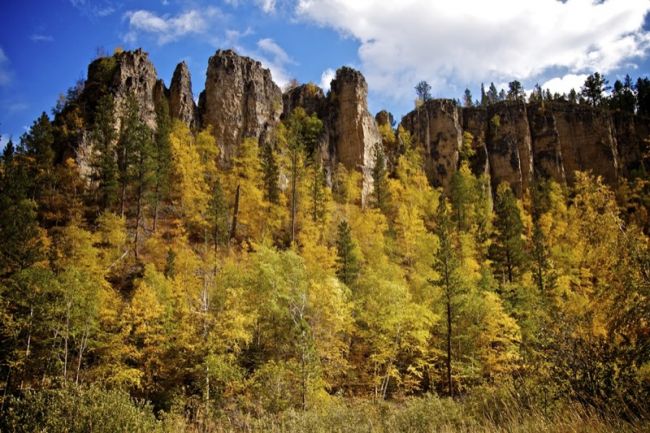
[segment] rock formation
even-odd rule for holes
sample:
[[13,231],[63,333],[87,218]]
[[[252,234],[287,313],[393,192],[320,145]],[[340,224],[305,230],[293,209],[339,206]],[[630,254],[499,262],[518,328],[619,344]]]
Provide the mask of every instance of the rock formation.
[[197,127],[197,108],[194,99],[192,90],[191,77],[189,70],[185,62],[182,62],[177,65],[172,78],[169,91],[169,109],[171,117],[178,119],[185,123],[191,128]]
[[618,160],[612,119],[608,112],[591,106],[557,102],[548,105],[555,119],[561,147],[563,165],[568,182],[572,183],[575,179],[575,170],[590,171],[595,175],[602,176],[605,182],[611,185],[616,185],[618,178]]
[[260,62],[238,55],[232,50],[220,50],[209,59],[205,88],[199,104],[200,117],[202,127],[211,126],[218,144],[222,150],[221,159],[226,162],[232,158],[238,145],[246,138],[250,137],[264,141],[270,139],[269,135],[273,127],[278,123],[282,110],[282,94],[279,87],[272,81],[270,70],[263,68]]
[[89,67],[87,83],[83,97],[92,110],[96,104],[98,97],[107,92],[112,94],[114,98],[116,119],[119,128],[120,119],[125,112],[128,98],[133,96],[138,104],[142,120],[152,129],[156,129],[156,107],[155,103],[157,95],[161,91],[156,71],[147,54],[139,49],[134,51],[123,51],[115,54],[111,57],[103,57],[92,62]]
[[465,107],[462,111],[462,125],[463,131],[471,134],[472,138],[472,147],[474,154],[470,159],[470,166],[473,172],[476,176],[489,175],[490,171],[489,159],[486,144],[486,140],[487,110],[479,107]]
[[312,83],[308,83],[291,88],[283,94],[283,110],[282,119],[287,118],[295,108],[299,107],[303,108],[308,115],[317,114],[319,118],[323,118],[326,110],[326,99],[322,89]]
[[[89,66],[87,80],[78,101],[87,125],[92,125],[97,102],[106,93],[114,97],[116,125],[118,130],[129,98],[134,98],[139,105],[141,118],[152,129],[156,129],[156,107],[165,102],[169,103],[170,115],[195,128],[211,126],[222,152],[222,160],[226,165],[243,139],[251,137],[264,142],[271,139],[271,132],[281,118],[285,118],[297,107],[303,107],[308,114],[316,114],[324,122],[324,131],[320,145],[320,157],[329,173],[339,162],[350,170],[363,172],[363,202],[371,191],[375,149],[383,143],[379,128],[393,125],[393,116],[385,110],[372,117],[367,108],[367,84],[361,72],[345,67],[338,70],[327,95],[313,83],[293,87],[283,95],[268,71],[259,62],[227,50],[219,50],[209,59],[205,90],[201,93],[198,109],[194,102],[190,74],[186,63],[180,63],[176,68],[168,91],[157,75],[155,69],[143,50],[121,52],[95,60]],[[574,183],[576,170],[589,171],[602,177],[609,185],[616,185],[620,176],[628,177],[646,172],[645,159],[650,141],[650,120],[631,114],[557,101],[545,104],[504,101],[485,107],[460,108],[454,100],[430,100],[402,118],[401,124],[426,151],[425,168],[432,185],[447,189],[458,164],[466,132],[472,134],[470,165],[475,175],[489,174],[493,188],[503,181],[508,182],[517,196],[523,196],[537,178],[550,178],[561,183]],[[89,158],[93,151],[89,132],[85,130],[76,150],[78,164],[82,173],[90,174]],[[390,169],[401,153],[397,139],[391,148],[384,143]]]
[[374,118],[367,109],[367,84],[364,77],[360,72],[348,67],[343,67],[337,70],[335,79],[331,83],[331,89],[328,99],[329,114],[326,120],[331,145],[335,153],[333,161],[341,163],[349,170],[360,170],[363,174],[363,185],[362,202],[364,202],[372,189],[372,169],[374,165],[374,153],[376,146],[381,145],[382,140]]
[[537,103],[528,105],[528,116],[532,141],[535,178],[547,178],[552,179],[561,184],[566,183],[566,178],[559,134],[557,129],[555,117],[551,110],[546,109],[544,105],[540,103]]
[[531,185],[533,173],[532,148],[526,106],[523,102],[507,102],[503,101],[490,106],[488,110],[488,134],[487,147],[489,158],[491,181],[494,189],[503,181],[510,183],[513,192],[519,196]]
[[460,150],[462,146],[463,133],[458,107],[453,99],[428,100],[421,106],[405,116],[402,120],[402,125],[411,133],[414,140],[424,146],[426,154],[425,163],[425,169],[432,186],[440,186],[447,189],[458,164]]

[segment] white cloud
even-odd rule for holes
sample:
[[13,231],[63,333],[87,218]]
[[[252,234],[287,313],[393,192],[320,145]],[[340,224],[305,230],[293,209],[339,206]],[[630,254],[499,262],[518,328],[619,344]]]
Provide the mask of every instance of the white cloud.
[[412,100],[414,83],[422,79],[429,80],[435,94],[450,88],[464,88],[464,83],[507,82],[513,79],[546,81],[551,70],[577,75],[596,70],[605,73],[619,67],[637,56],[645,55],[650,45],[650,34],[643,29],[644,18],[650,7],[649,0],[537,0],[533,1],[511,0],[458,0],[451,2],[424,0],[403,0],[391,2],[380,0],[297,0],[296,13],[299,18],[332,28],[359,41],[359,57],[371,89],[399,101]]
[[327,92],[330,88],[331,82],[335,77],[336,73],[334,69],[330,68],[327,68],[321,75],[321,80],[319,84],[319,86],[324,90],[322,91]]
[[556,77],[551,79],[547,81],[542,85],[541,84],[542,89],[549,89],[553,93],[568,94],[573,88],[579,93],[581,88],[585,81],[588,75],[586,74],[567,74],[562,77]]
[[192,34],[205,34],[209,28],[212,20],[222,16],[220,10],[214,7],[210,7],[203,10],[189,10],[175,16],[160,16],[153,12],[145,10],[129,11],[125,13],[125,19],[127,19],[129,24],[129,32],[124,36],[125,42],[135,43],[141,33],[145,33],[157,37],[158,44],[163,45],[184,36]]
[[55,40],[54,39],[51,35],[47,35],[35,33],[30,36],[30,40],[34,42],[52,42]]
[[92,16],[103,17],[108,16],[112,14],[116,11],[116,7],[113,2],[113,0],[70,0],[71,5],[76,8],[84,14]]
[[263,38],[265,39],[260,39],[257,43],[258,48],[267,53],[271,55],[276,63],[282,64],[295,63],[279,45],[269,38]]
[[[266,13],[274,13],[276,10],[277,0],[254,0],[255,5],[256,5]],[[225,3],[233,7],[237,7],[242,4],[246,3],[246,0],[224,0]]]
[[11,74],[9,68],[9,60],[1,46],[0,49],[0,86],[8,85],[11,80]]
[[251,52],[239,46],[235,48],[243,54],[259,60],[264,66],[270,70],[273,79],[282,89],[290,80],[290,76],[286,69],[288,65],[292,65],[297,63],[286,53],[286,51],[270,38],[264,38],[257,41],[258,52]]

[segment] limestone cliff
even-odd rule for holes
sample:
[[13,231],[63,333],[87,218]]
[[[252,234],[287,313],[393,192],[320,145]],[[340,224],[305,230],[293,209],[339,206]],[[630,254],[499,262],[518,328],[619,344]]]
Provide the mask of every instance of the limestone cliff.
[[197,127],[197,107],[194,100],[192,89],[191,76],[188,68],[185,62],[182,62],[177,65],[172,78],[169,91],[169,109],[171,117],[180,120],[192,128]]
[[238,55],[233,50],[219,50],[209,60],[205,88],[199,106],[201,127],[212,126],[217,142],[222,150],[221,159],[226,162],[232,158],[238,145],[246,138],[250,137],[264,141],[270,139],[270,132],[279,121],[282,110],[282,94],[280,89],[273,81],[269,70],[263,68],[260,62]]

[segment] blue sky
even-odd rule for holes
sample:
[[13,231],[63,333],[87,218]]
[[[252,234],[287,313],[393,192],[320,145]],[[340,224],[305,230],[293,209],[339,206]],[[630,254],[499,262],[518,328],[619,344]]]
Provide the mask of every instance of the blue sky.
[[650,75],[650,19],[650,0],[457,0],[453,2],[433,0],[74,0],[6,0],[1,7],[4,26],[0,26],[0,132],[4,143],[9,135],[17,139],[42,111],[51,111],[59,95],[85,76],[88,63],[95,57],[99,46],[110,53],[117,45],[126,49],[141,47],[149,53],[160,77],[168,84],[176,64],[184,59],[190,67],[195,94],[202,90],[208,58],[219,48],[231,48],[262,61],[272,71],[274,79],[281,85],[294,78],[327,86],[335,69],[345,64],[360,69],[369,81],[369,106],[373,113],[385,107],[400,117],[413,107],[415,82],[426,80],[432,84],[434,97],[460,97],[467,86],[476,94],[481,81],[501,85],[518,78],[530,89],[536,82],[561,92],[580,85],[587,74],[600,70],[612,81],[628,73],[634,77]]

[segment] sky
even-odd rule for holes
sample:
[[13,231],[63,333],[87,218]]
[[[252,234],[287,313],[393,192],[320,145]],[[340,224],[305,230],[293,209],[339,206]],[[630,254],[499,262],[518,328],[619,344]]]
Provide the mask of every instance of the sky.
[[370,112],[388,109],[398,119],[414,107],[415,84],[423,79],[431,84],[433,97],[461,98],[466,86],[477,96],[481,82],[494,82],[500,89],[516,78],[529,90],[537,83],[560,93],[579,88],[588,74],[601,71],[612,83],[628,74],[634,77],[650,75],[650,0],[249,0],[2,0],[0,35],[0,148],[11,136],[17,141],[42,111],[50,113],[60,95],[86,76],[87,66],[100,52],[112,53],[115,48],[134,49],[140,47],[148,52],[160,78],[168,85],[176,64],[184,60],[190,68],[195,96],[203,89],[208,59],[218,49],[234,48],[238,53],[255,58],[271,70],[273,78],[281,87],[294,77],[300,82],[314,82],[327,90],[337,68],[346,65],[360,70],[368,80]]

